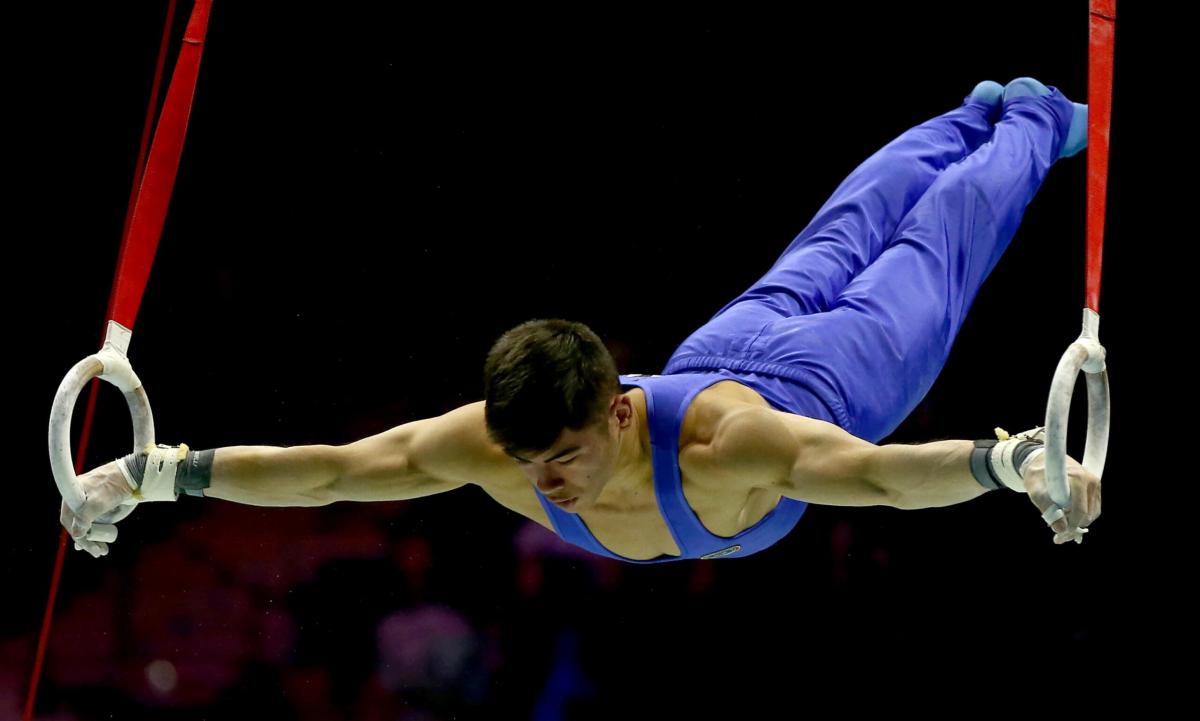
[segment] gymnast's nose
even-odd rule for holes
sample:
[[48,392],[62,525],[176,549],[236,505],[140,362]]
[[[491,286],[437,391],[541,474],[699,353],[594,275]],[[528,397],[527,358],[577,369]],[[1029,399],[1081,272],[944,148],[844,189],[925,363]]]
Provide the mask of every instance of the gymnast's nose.
[[535,472],[535,476],[534,481],[538,491],[545,495],[551,495],[565,486],[564,480],[549,472]]

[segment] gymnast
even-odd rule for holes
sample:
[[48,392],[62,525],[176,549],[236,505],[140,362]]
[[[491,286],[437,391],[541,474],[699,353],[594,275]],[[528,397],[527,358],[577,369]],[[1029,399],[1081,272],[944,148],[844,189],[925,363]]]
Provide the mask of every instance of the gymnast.
[[[1026,493],[1060,543],[1079,542],[1101,512],[1100,479],[1073,459],[1066,459],[1071,505],[1063,510],[1052,501],[1046,486],[1044,428],[983,440],[879,445],[922,400],[941,371],[976,293],[1002,255],[1053,162],[1079,153],[1087,144],[1087,106],[1069,101],[1060,91],[1025,76],[1006,84],[981,81],[957,108],[905,131],[855,168],[766,274],[681,343],[659,375],[620,375],[600,338],[582,323],[556,319],[530,320],[506,332],[493,344],[484,364],[485,398],[433,418],[415,420],[349,444],[286,447],[234,446],[204,451],[159,444],[98,467],[78,478],[85,501],[76,513],[63,502],[61,520],[80,550],[102,557],[115,537],[119,507],[191,494],[262,506],[318,506],[341,500],[374,501],[412,499],[475,484],[501,504],[595,554],[634,563],[741,557],[769,547],[794,528],[809,503],[915,509],[960,504],[995,489]],[[1019,342],[1024,317],[993,335],[1001,343]]]

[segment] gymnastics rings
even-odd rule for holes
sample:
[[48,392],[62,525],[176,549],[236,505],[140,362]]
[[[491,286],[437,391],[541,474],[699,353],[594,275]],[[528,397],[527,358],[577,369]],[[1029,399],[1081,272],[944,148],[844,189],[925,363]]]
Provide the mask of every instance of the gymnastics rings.
[[1060,511],[1070,506],[1070,493],[1066,471],[1066,440],[1068,421],[1074,387],[1081,370],[1085,374],[1088,398],[1088,430],[1082,466],[1099,478],[1103,473],[1109,436],[1110,406],[1108,375],[1105,362],[1105,350],[1098,341],[1099,314],[1085,306],[1082,333],[1061,358],[1054,375],[1046,410],[1045,448],[1047,489],[1051,499]]
[[[81,360],[69,371],[59,386],[53,403],[49,425],[49,452],[53,476],[64,501],[77,514],[85,501],[85,495],[78,483],[69,443],[73,412],[79,394],[85,385],[94,378],[100,378],[118,387],[124,395],[131,413],[134,433],[134,454],[155,446],[155,434],[152,412],[145,389],[132,368],[126,355],[132,331],[110,319],[104,343],[100,351]],[[130,514],[136,502],[131,501],[97,520],[103,523],[113,523]]]

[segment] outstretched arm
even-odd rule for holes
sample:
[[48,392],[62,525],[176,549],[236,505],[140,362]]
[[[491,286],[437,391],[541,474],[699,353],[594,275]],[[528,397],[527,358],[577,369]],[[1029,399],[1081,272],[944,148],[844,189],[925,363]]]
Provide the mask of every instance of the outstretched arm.
[[441,480],[421,471],[410,459],[410,440],[418,421],[393,428],[380,434],[343,446],[318,445],[290,447],[236,446],[217,449],[214,456],[211,485],[204,495],[245,504],[261,506],[316,506],[344,500],[359,501],[407,500],[456,489],[465,484]]
[[343,446],[316,445],[287,448],[244,446],[218,449],[214,457],[211,485],[206,495],[242,503],[266,506],[304,506],[323,505],[341,500],[364,501],[408,500],[456,489],[470,482],[480,482],[482,475],[471,476],[472,425],[476,417],[472,404],[437,417],[410,422]]
[[[481,403],[467,405],[438,417],[410,422],[345,446],[314,445],[290,447],[232,446],[212,450],[204,495],[241,503],[262,506],[317,506],[340,500],[373,501],[410,499],[456,489],[469,483],[483,483],[490,475],[485,443],[480,441]],[[78,477],[86,499],[78,513],[63,504],[61,519],[79,547],[97,557],[107,552],[106,543],[116,538],[115,525],[94,522],[135,498],[142,501],[141,488],[136,488],[143,478],[130,479],[115,460]],[[145,496],[159,500],[174,499],[168,478],[165,491]]]
[[[911,509],[946,506],[974,498],[989,490],[983,487],[970,469],[971,457],[976,445],[973,441],[947,440],[917,445],[891,444],[877,447],[868,475],[884,485],[896,489],[897,507]],[[1064,516],[1049,525],[1055,533],[1054,542],[1060,544],[1073,540],[1081,542],[1082,535],[1101,513],[1100,479],[1068,455],[1065,465],[1072,504]],[[1015,490],[1022,490],[1042,514],[1055,507],[1049,495],[1045,474],[1045,454],[1040,453],[1031,458],[1020,472],[1020,485]]]
[[[884,505],[904,509],[915,509],[946,506],[968,501],[987,492],[971,471],[971,455],[976,445],[970,440],[947,440],[915,445],[891,444],[879,446],[854,436],[835,425],[823,421],[764,408],[749,406],[729,412],[719,425],[711,448],[714,457],[742,482],[774,490],[788,497],[818,504],[852,506]],[[1055,522],[1056,542],[1062,542],[1073,530],[1088,526],[1100,513],[1099,479],[1068,457],[1068,473],[1074,505],[1065,519]],[[1027,464],[1024,478],[1027,494],[1040,511],[1051,506],[1045,483],[1043,457],[1037,456]]]

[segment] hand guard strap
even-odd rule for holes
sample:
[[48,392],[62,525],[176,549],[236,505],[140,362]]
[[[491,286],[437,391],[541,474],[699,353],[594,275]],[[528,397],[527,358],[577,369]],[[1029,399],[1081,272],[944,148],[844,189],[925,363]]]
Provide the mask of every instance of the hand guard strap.
[[1008,488],[1022,493],[1026,492],[1023,476],[1028,464],[1044,451],[1044,427],[1038,427],[1011,437],[1001,428],[995,429],[998,440],[977,440],[970,461],[972,473],[978,482],[989,490]]
[[177,447],[160,445],[141,453],[128,455],[118,461],[118,466],[132,489],[135,501],[152,501],[175,500],[180,493],[203,496],[203,489],[209,487],[215,450],[192,452],[185,443]]

